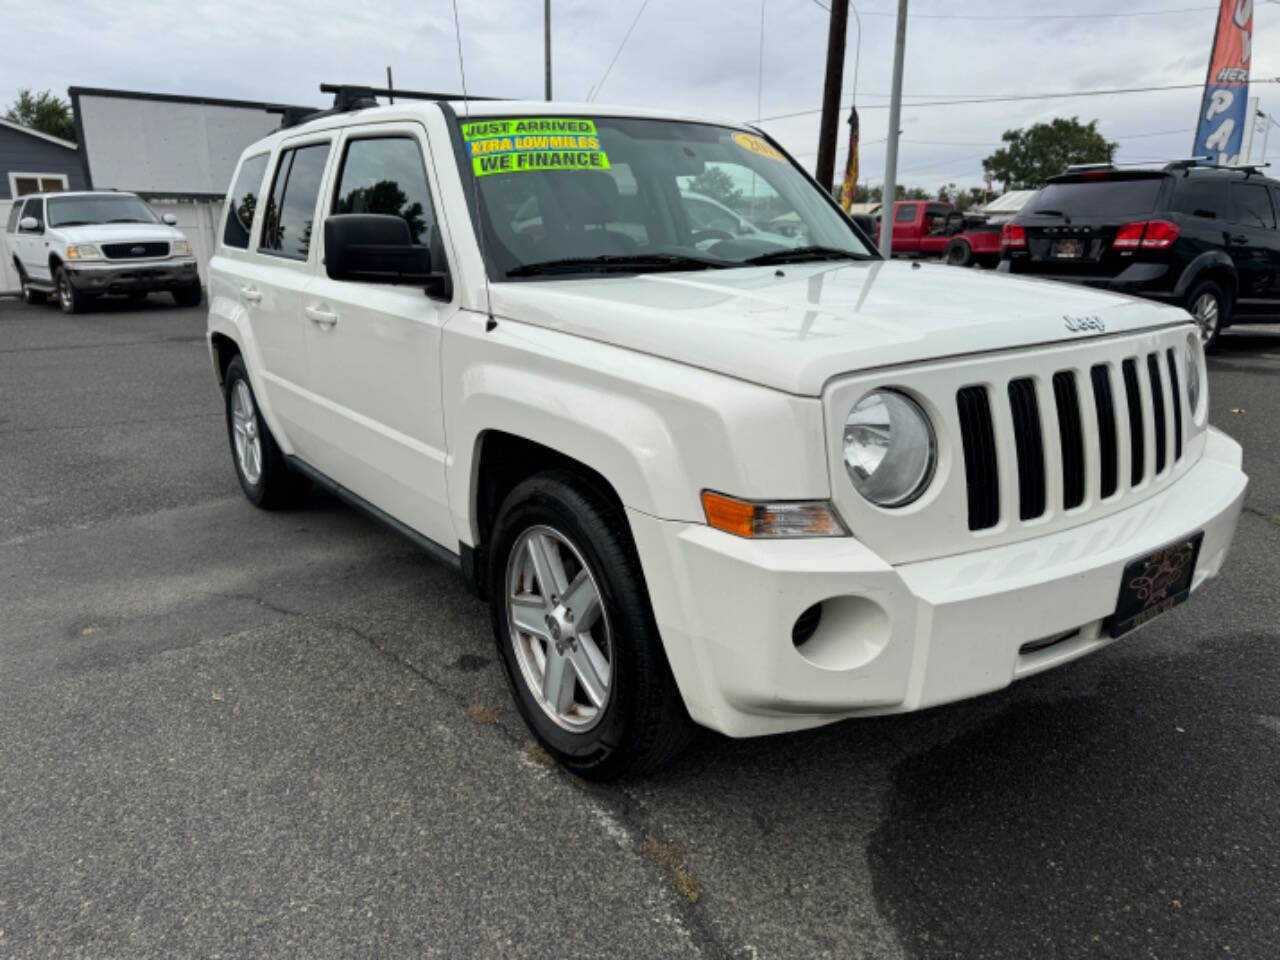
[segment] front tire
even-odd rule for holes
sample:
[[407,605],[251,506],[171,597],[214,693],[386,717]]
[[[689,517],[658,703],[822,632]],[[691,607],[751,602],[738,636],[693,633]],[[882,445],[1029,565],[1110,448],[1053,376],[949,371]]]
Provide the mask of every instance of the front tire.
[[197,282],[189,286],[176,288],[171,292],[177,307],[194,307],[201,304],[203,297],[202,286]]
[[251,503],[263,509],[280,509],[294,504],[306,487],[305,479],[289,469],[283,454],[262,417],[242,358],[236,355],[229,364],[224,378],[226,419],[233,462],[243,491]]
[[1212,349],[1218,344],[1221,331],[1228,325],[1230,318],[1230,301],[1221,286],[1216,281],[1206,280],[1195,285],[1187,296],[1186,308],[1195,320],[1200,331],[1201,340],[1206,350]]
[[55,273],[55,282],[59,306],[64,314],[74,314],[82,312],[86,309],[91,298],[82,293],[72,284],[69,273],[62,267],[58,267]]
[[576,774],[594,780],[609,780],[631,773],[649,772],[675,756],[687,743],[692,727],[669,667],[655,621],[636,550],[622,512],[600,491],[570,472],[553,471],[523,481],[507,497],[495,522],[489,566],[489,597],[496,643],[517,707],[536,739],[556,760]]

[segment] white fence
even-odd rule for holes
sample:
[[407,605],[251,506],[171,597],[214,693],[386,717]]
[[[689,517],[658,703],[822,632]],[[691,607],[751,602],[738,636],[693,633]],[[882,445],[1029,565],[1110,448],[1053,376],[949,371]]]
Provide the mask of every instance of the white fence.
[[[177,219],[177,226],[192,244],[202,282],[207,285],[208,280],[207,271],[208,263],[215,250],[222,205],[220,201],[162,200],[153,200],[150,205],[160,214],[173,213]],[[0,294],[18,293],[20,285],[12,257],[5,244],[3,233],[13,202],[9,200],[0,200]]]

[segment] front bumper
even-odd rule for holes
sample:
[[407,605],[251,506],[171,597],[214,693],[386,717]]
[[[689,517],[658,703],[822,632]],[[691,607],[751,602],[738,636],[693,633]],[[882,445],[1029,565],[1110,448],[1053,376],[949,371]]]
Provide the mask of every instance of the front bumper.
[[96,295],[144,290],[159,291],[189,287],[199,282],[196,259],[191,256],[152,260],[73,262],[64,263],[63,268],[73,286],[84,293]]
[[[1103,620],[1113,613],[1125,564],[1195,531],[1205,532],[1191,588],[1195,591],[1220,570],[1233,537],[1248,481],[1241,469],[1241,447],[1224,434],[1210,428],[1203,457],[1178,482],[1128,510],[1032,540],[892,567],[854,538],[751,542],[696,524],[663,521],[629,510],[659,629],[678,684],[694,720],[732,736],[749,736],[811,727],[850,716],[911,711],[1000,689],[1015,680],[1067,662],[1114,642],[1103,632]],[[821,601],[824,613],[817,632],[800,651],[792,643],[792,628],[802,611]]]

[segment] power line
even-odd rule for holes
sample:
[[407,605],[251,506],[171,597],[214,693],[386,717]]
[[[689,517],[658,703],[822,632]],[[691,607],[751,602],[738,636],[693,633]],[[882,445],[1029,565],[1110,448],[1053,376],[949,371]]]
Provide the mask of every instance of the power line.
[[[923,107],[969,105],[975,104],[1076,98],[1204,88],[1203,81],[1174,85],[1119,88],[1085,91],[1016,95],[996,95],[984,97],[960,98],[907,103],[904,107],[914,109]],[[818,114],[822,110],[806,110],[758,118],[753,122],[760,123]],[[871,104],[860,106],[860,110],[887,109],[889,104]],[[1280,82],[1280,78],[1251,80],[1251,84],[1272,84]]]
[[629,40],[639,20],[650,0],[643,0],[618,48],[600,80],[589,92],[587,98],[588,102],[592,102],[604,84],[617,61],[623,49]]

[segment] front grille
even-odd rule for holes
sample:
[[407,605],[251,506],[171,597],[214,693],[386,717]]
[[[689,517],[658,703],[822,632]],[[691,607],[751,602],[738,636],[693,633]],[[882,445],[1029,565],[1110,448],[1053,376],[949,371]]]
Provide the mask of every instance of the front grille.
[[996,444],[989,399],[985,387],[975,386],[961,389],[957,396],[968,497],[969,529],[976,530],[989,528],[998,524],[1000,512]]
[[[958,389],[956,398],[966,478],[969,530],[980,531],[996,527],[1001,521],[998,457],[1009,454],[1016,460],[1018,517],[1022,522],[1038,519],[1049,508],[1047,475],[1061,473],[1060,510],[1070,510],[1086,503],[1091,494],[1104,500],[1120,493],[1121,452],[1128,441],[1130,490],[1160,474],[1183,457],[1183,399],[1174,351],[1165,352],[1168,380],[1163,379],[1161,352],[1152,352],[1144,358],[1127,358],[1116,368],[1115,363],[1098,363],[1088,369],[1088,377],[1078,377],[1075,370],[1059,370],[1051,376],[1054,412],[1043,413],[1038,398],[1038,381],[1032,377],[1017,377],[1007,381],[1008,419],[1013,431],[1013,448],[1001,450],[1002,443],[987,386],[969,386]],[[1145,359],[1148,395],[1144,398],[1138,363]],[[1152,469],[1149,475],[1146,448],[1148,431],[1153,441]],[[1056,422],[1056,433],[1046,429],[1046,415]],[[1123,395],[1117,394],[1115,386],[1124,382]],[[1173,434],[1172,459],[1167,439]]]
[[109,259],[139,259],[165,257],[169,254],[169,242],[138,242],[136,243],[115,243],[103,244],[101,248],[104,256]]
[[1053,383],[1059,427],[1063,481],[1063,507],[1070,510],[1084,502],[1086,474],[1083,427],[1074,373],[1070,371],[1060,371],[1053,376]]

